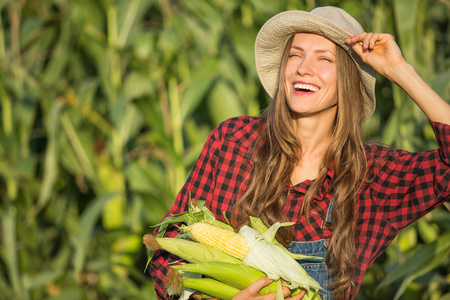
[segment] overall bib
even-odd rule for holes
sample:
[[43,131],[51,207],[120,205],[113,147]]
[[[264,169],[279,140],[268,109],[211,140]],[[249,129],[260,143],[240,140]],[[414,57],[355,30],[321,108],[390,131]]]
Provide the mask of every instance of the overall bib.
[[[299,264],[307,271],[309,275],[321,285],[323,289],[318,290],[322,300],[331,300],[331,290],[329,287],[333,280],[331,275],[328,271],[328,267],[325,262],[326,261],[327,249],[329,243],[329,239],[321,239],[321,240],[309,242],[302,242],[294,241],[289,244],[289,248],[290,252],[304,255],[321,257],[321,259],[308,259],[298,260]],[[333,197],[327,211],[325,221],[322,225],[323,230],[332,223],[333,219],[332,214],[332,210],[334,202]]]

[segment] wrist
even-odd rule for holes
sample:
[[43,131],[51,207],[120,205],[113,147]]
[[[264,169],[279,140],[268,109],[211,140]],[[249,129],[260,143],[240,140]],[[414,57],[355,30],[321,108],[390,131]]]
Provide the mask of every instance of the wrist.
[[404,81],[407,76],[404,75],[412,75],[416,73],[414,67],[408,63],[404,60],[401,62],[396,64],[385,70],[385,75],[383,75],[391,81],[399,85],[401,85],[402,81],[403,79]]

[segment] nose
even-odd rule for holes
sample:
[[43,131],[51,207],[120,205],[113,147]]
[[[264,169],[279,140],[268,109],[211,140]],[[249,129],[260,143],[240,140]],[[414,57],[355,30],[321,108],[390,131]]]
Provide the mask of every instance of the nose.
[[302,59],[302,60],[298,62],[298,67],[297,65],[296,73],[301,76],[305,76],[308,75],[312,76],[314,75],[314,71],[313,64],[310,57],[306,56]]

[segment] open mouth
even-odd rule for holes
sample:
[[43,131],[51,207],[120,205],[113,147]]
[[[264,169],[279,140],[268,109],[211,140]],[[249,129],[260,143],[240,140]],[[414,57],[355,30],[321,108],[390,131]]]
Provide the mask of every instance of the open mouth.
[[294,85],[294,89],[299,92],[316,92],[320,90],[321,89],[316,86],[308,84],[296,83]]

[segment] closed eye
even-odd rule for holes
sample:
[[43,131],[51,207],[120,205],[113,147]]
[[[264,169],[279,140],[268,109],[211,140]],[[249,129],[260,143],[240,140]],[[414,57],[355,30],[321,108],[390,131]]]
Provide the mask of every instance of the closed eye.
[[333,60],[327,57],[323,57],[319,59],[322,60],[330,62],[333,62]]

